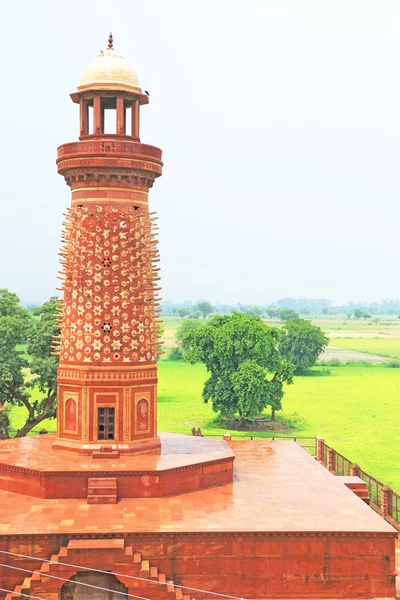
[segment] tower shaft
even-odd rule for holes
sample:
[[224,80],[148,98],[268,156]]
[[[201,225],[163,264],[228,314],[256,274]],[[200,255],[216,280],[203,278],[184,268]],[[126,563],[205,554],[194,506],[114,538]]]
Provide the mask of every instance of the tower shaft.
[[[158,259],[155,218],[148,210],[148,192],[162,168],[161,149],[139,143],[139,105],[149,100],[134,87],[131,93],[114,82],[111,90],[91,90],[91,83],[84,82],[83,91],[71,96],[80,106],[81,137],[78,142],[63,145],[58,148],[58,172],[63,175],[72,192],[71,205],[65,215],[61,261],[64,298],[59,304],[60,336],[55,342],[55,350],[60,356],[58,375],[58,431],[55,447],[89,453],[100,450],[143,451],[160,446],[157,434],[157,370],[156,363],[158,343]],[[104,111],[110,108],[116,111],[116,134],[104,134]],[[132,109],[132,135],[126,135],[126,111]],[[116,61],[119,69],[122,58],[111,47],[107,60]],[[94,116],[93,132],[89,133],[88,110],[92,105]]]

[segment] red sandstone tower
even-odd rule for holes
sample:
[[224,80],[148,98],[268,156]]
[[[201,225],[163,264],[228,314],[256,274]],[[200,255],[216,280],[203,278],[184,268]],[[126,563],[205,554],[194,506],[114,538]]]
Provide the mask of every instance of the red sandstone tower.
[[[123,57],[114,50],[111,33],[107,48],[88,65],[72,98],[80,107],[80,141],[58,147],[58,172],[63,175],[72,192],[71,207],[67,210],[61,257],[64,300],[59,303],[61,334],[54,347],[60,358],[58,377],[58,432],[54,447],[88,453],[105,450],[124,452],[143,451],[159,446],[156,427],[157,371],[157,301],[158,260],[154,218],[148,210],[148,191],[162,171],[161,149],[140,143],[140,107],[149,101],[148,95],[142,92],[137,76]],[[106,111],[113,111],[115,118],[114,133],[105,133]],[[129,114],[131,118],[128,132],[127,122]]]

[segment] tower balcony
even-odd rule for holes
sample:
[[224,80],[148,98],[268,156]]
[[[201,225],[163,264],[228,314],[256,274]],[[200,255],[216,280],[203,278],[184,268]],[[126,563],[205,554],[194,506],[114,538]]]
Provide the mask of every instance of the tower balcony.
[[100,138],[68,143],[58,147],[57,152],[58,156],[56,161],[60,172],[66,160],[79,160],[87,158],[104,158],[111,157],[147,161],[159,165],[161,174],[162,160],[161,162],[162,150],[159,148],[128,139],[126,137],[111,135],[102,135]]

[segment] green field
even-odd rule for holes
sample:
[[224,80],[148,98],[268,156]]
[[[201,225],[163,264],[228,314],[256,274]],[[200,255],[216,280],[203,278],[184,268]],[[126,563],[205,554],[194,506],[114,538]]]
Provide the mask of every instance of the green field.
[[[294,429],[287,430],[289,435],[306,436],[322,435],[330,445],[380,480],[400,491],[400,472],[398,468],[400,437],[399,399],[400,393],[400,370],[381,367],[370,368],[348,367],[331,368],[331,375],[325,375],[322,369],[315,369],[312,376],[296,377],[294,385],[288,387],[284,402],[284,410],[278,418],[294,423]],[[221,434],[225,431],[215,424],[215,416],[210,405],[203,404],[201,392],[206,373],[202,364],[192,366],[184,362],[163,361],[159,362],[159,394],[158,425],[160,430],[181,433],[190,433],[191,426],[200,427],[204,433]],[[12,423],[15,428],[20,424],[24,409],[19,407],[12,412]],[[55,431],[55,420],[42,423],[50,430]]]
[[[400,440],[400,370],[379,366],[373,368],[355,366],[351,367],[331,367],[329,376],[324,368],[315,368],[310,376],[296,377],[294,385],[287,387],[284,402],[284,411],[277,418],[289,425],[286,434],[300,436],[323,436],[327,443],[378,479],[400,491],[400,471],[398,467]],[[200,364],[192,366],[182,361],[175,362],[166,360],[167,352],[159,362],[159,397],[158,420],[159,430],[188,434],[193,426],[201,428],[204,433],[223,435],[225,429],[218,426],[211,405],[205,405],[201,398],[202,385],[207,376],[204,366]],[[332,338],[331,343],[342,348],[391,356],[400,358],[400,328],[396,322],[391,324],[392,329],[397,325],[399,336],[382,339],[355,337],[361,329],[378,335],[382,325],[374,324],[373,328],[351,320],[347,326],[354,338]],[[166,351],[174,345],[175,331],[181,319],[167,318],[165,324]],[[12,427],[19,428],[24,421],[24,408],[16,408],[11,413]],[[340,328],[339,320],[319,320],[325,323],[324,329],[328,330],[327,321],[332,329]],[[43,422],[42,426],[55,432],[55,420]]]
[[353,338],[349,339],[345,338],[332,338],[330,340],[330,344],[344,349],[367,353],[377,355],[395,358],[400,358],[400,338]]

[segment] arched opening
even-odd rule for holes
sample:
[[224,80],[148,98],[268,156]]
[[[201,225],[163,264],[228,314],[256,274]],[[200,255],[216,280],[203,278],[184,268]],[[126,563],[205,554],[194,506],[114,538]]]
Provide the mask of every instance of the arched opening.
[[59,596],[60,600],[127,600],[128,591],[125,585],[120,582],[114,574],[101,573],[90,571],[85,571],[78,573],[62,586]]
[[137,405],[137,412],[136,416],[137,420],[137,431],[139,432],[143,431],[144,432],[149,429],[149,407],[147,399],[140,399]]
[[69,431],[76,431],[76,401],[72,398],[68,398],[65,403],[65,429]]

